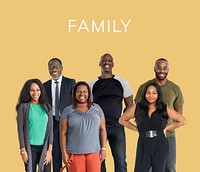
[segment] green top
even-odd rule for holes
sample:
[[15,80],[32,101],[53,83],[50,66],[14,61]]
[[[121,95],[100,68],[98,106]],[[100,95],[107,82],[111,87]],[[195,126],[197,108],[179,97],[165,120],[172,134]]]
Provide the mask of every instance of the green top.
[[[165,85],[160,86],[161,89],[163,94],[163,99],[164,103],[166,103],[169,107],[173,108],[178,105],[183,105],[184,101],[184,100],[180,87],[171,81],[167,80],[165,84]],[[149,82],[155,81],[155,79],[151,79],[153,80],[150,80],[140,86],[136,95],[135,99],[135,103],[137,103],[141,101],[143,90],[146,84]],[[174,137],[175,135],[175,130],[169,130],[171,131],[167,131],[167,136],[170,137]],[[169,124],[173,123],[173,120],[169,118],[168,123]]]
[[30,109],[28,117],[29,126],[30,136],[30,144],[33,145],[43,145],[44,143],[46,131],[47,124],[48,120],[48,116],[46,112],[41,104],[30,104]]

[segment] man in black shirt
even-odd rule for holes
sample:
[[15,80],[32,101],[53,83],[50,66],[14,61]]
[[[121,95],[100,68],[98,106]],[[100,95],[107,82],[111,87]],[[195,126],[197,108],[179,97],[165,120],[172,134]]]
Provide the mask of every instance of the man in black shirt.
[[[131,88],[127,80],[114,75],[113,76],[112,69],[114,67],[113,58],[111,55],[106,53],[101,57],[99,65],[101,68],[101,76],[96,79],[89,84],[91,88],[93,98],[93,102],[99,104],[103,110],[105,115],[106,122],[107,136],[111,149],[113,158],[114,158],[115,172],[127,172],[126,153],[126,142],[124,128],[118,121],[122,113],[122,111],[126,111],[133,103],[133,97]],[[101,172],[106,172],[105,161],[103,161],[101,167]],[[123,99],[126,106],[124,110],[122,105]]]

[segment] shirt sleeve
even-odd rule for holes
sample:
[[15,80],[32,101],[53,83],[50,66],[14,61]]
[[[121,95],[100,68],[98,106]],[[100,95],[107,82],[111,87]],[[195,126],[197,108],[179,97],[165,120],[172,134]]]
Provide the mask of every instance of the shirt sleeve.
[[95,109],[99,112],[100,119],[102,117],[104,117],[104,113],[102,109],[98,104],[94,103],[94,105]]
[[53,118],[52,111],[50,105],[49,106],[47,109],[50,111],[48,111],[49,121],[48,120],[49,124],[49,144],[53,144]]
[[135,103],[137,103],[141,101],[142,97],[143,88],[142,85],[141,85],[138,90],[136,94],[135,100],[134,98]]
[[92,81],[88,83],[88,84],[90,88],[91,94],[91,99],[93,103],[93,94],[92,93],[93,87],[95,83],[98,79],[96,79]]
[[128,80],[125,79],[117,76],[114,77],[119,81],[121,82],[119,83],[121,83],[124,90],[124,95],[123,93],[124,98],[126,98],[132,95],[133,95],[133,93],[130,85],[128,81]]
[[124,81],[124,98],[126,98],[132,95],[133,95],[133,93],[131,87],[129,83],[125,78]]
[[17,124],[18,134],[20,149],[25,147],[25,143],[24,138],[25,140],[24,135],[24,124],[25,126],[24,118],[24,114],[25,116],[24,111],[24,106],[25,105],[21,104],[18,109],[17,114]]
[[70,120],[67,118],[69,118],[69,114],[73,111],[73,109],[72,105],[68,106],[63,110],[63,111],[61,115],[61,118],[64,119]]
[[178,105],[183,105],[184,101],[183,95],[181,90],[180,87],[177,87],[176,90],[176,96],[177,96],[174,102],[174,107]]

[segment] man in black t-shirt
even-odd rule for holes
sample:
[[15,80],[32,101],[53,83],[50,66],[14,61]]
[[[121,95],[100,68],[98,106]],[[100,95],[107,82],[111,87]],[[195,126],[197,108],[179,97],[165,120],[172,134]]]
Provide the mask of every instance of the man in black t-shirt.
[[[123,111],[126,111],[133,103],[133,97],[131,88],[127,80],[114,75],[113,76],[112,69],[114,67],[113,58],[110,54],[104,54],[101,58],[99,64],[101,68],[101,76],[96,79],[89,84],[91,88],[93,102],[99,104],[103,110],[105,115],[106,123],[107,134],[107,138],[109,142],[113,158],[114,158],[115,172],[127,172],[126,153],[126,142],[124,128],[118,121]],[[105,161],[103,161],[101,167],[101,172],[106,172]],[[124,110],[122,105],[123,99],[126,106]]]

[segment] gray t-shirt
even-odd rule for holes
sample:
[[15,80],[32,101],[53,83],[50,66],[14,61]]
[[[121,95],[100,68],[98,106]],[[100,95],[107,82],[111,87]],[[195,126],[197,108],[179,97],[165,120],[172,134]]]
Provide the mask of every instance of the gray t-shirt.
[[100,143],[100,121],[102,117],[104,117],[103,111],[102,110],[99,105],[95,104],[93,104],[90,109],[86,112],[84,113],[76,109],[75,109],[73,105],[71,105],[65,108],[61,116],[61,118],[67,119],[68,121],[67,142],[66,148],[68,153],[79,154],[83,154],[99,152],[101,148]]

